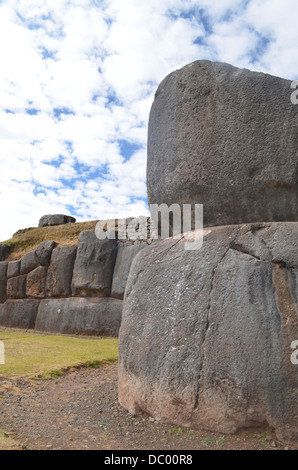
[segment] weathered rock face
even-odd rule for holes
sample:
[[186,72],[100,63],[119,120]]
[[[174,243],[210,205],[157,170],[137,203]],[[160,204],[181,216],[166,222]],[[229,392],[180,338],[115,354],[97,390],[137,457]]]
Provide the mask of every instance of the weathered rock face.
[[66,334],[78,334],[97,335],[118,336],[122,314],[122,301],[117,299],[107,298],[77,298],[55,299],[45,299],[41,301],[36,320],[35,329],[41,331],[45,331]]
[[79,237],[77,252],[74,268],[72,282],[72,293],[75,296],[90,297],[101,295],[102,296],[109,296],[111,291],[112,279],[117,251],[117,243],[116,239],[111,239],[99,240],[96,236],[94,230],[82,231]]
[[6,262],[0,262],[0,304],[5,302],[7,297],[7,267],[8,263]]
[[4,244],[0,244],[0,262],[3,261],[5,261],[8,255],[10,250],[8,245]]
[[29,298],[36,298],[43,299],[46,295],[46,288],[47,272],[48,268],[45,266],[39,266],[27,275],[26,284],[26,296]]
[[297,107],[292,104],[290,81],[265,74],[238,69],[227,64],[197,61],[169,75],[161,83],[156,93],[149,120],[147,174],[149,204],[204,204],[204,226],[224,225],[268,221],[298,221],[298,158]]
[[122,246],[118,247],[117,256],[115,265],[114,269],[112,286],[111,297],[123,299],[124,294],[126,285],[128,278],[131,265],[134,258],[138,252],[146,246],[147,246],[146,241],[141,243],[128,245],[129,246]]
[[35,257],[38,263],[43,266],[49,266],[52,252],[56,244],[54,241],[47,241],[40,243],[40,245],[36,248],[35,253]]
[[119,402],[135,415],[142,412],[166,422],[226,432],[235,432],[238,428],[266,424],[272,426],[281,440],[298,442],[298,366],[291,362],[292,342],[298,340],[298,223],[266,223],[212,228],[205,231],[203,247],[197,251],[185,251],[184,240],[164,240],[153,244],[140,251],[134,260],[126,289],[122,321],[119,337]]
[[49,215],[45,215],[40,218],[38,227],[48,226],[61,225],[69,223],[75,223],[76,219],[74,217],[62,214],[51,214]]
[[12,261],[8,262],[7,269],[7,278],[9,278],[17,276],[20,274],[20,267],[21,261],[19,260],[15,260],[17,261]]
[[32,329],[34,328],[39,304],[39,300],[33,299],[24,299],[22,300],[7,300],[4,304],[0,305],[0,322],[1,326],[12,328],[17,328]]
[[26,280],[27,276],[25,275],[18,275],[20,276],[13,277],[7,280],[7,298],[10,299],[22,299],[26,298]]
[[49,297],[71,297],[71,284],[73,273],[73,269],[76,256],[77,247],[73,246],[63,246],[54,249],[52,253],[51,262],[50,266],[48,270],[48,274],[46,288],[48,298]]

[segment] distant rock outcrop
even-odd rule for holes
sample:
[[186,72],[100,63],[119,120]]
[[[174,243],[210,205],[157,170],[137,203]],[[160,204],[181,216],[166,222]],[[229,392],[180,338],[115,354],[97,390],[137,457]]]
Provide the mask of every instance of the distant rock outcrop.
[[39,222],[38,226],[41,227],[48,226],[61,225],[69,223],[75,223],[76,219],[74,217],[62,214],[54,214],[52,215],[46,215],[42,216]]
[[298,221],[298,161],[297,156],[298,140],[297,107],[291,103],[291,81],[261,73],[236,68],[227,64],[204,61],[196,61],[168,75],[158,87],[150,114],[148,136],[147,180],[149,204],[204,204],[204,226],[237,224],[249,222],[283,221]]

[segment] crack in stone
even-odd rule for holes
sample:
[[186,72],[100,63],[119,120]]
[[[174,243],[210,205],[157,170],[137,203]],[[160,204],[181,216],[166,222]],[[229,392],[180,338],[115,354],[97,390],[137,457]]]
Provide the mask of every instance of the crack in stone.
[[223,261],[231,247],[231,245],[235,242],[240,230],[240,226],[236,232],[230,244],[227,248],[222,256],[219,260],[214,267],[212,271],[210,287],[208,302],[207,309],[207,313],[206,326],[203,339],[201,348],[202,352],[202,360],[201,364],[202,364],[198,380],[195,402],[193,408],[191,415],[192,420],[192,415],[198,406],[200,383],[202,377],[202,373],[204,368],[204,358],[205,354],[204,353],[205,343],[210,323],[211,300],[212,294],[214,287],[214,281],[216,273],[220,265]]
[[253,254],[247,250],[245,250],[245,248],[239,244],[236,243],[236,241],[233,241],[230,246],[229,248],[233,250],[250,256],[258,260],[262,260],[258,256]]

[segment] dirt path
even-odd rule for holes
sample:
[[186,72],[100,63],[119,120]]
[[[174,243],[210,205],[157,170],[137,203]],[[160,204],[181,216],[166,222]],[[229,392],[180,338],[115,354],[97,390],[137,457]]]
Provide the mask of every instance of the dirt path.
[[0,428],[9,439],[4,439],[9,446],[21,449],[40,450],[97,450],[101,449],[118,450],[147,450],[242,449],[288,449],[284,445],[278,442],[269,430],[246,430],[232,436],[189,429],[182,429],[176,426],[161,424],[150,420],[132,416],[117,404],[117,364],[103,366],[98,369],[84,368],[69,372],[57,379],[37,381],[14,380],[0,379]]

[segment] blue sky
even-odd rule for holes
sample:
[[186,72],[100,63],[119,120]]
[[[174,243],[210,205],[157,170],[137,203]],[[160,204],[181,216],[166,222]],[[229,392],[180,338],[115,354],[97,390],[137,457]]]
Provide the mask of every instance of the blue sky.
[[2,0],[0,4],[0,213],[1,219],[0,240],[8,239],[18,229],[37,225],[41,215],[52,213],[64,213],[73,215],[80,221],[119,217],[144,215],[148,213],[146,193],[146,147],[149,112],[157,86],[167,74],[195,60],[202,59],[226,62],[236,66],[269,73],[293,80],[298,78],[297,67],[297,23],[298,5],[296,0],[200,0]]

